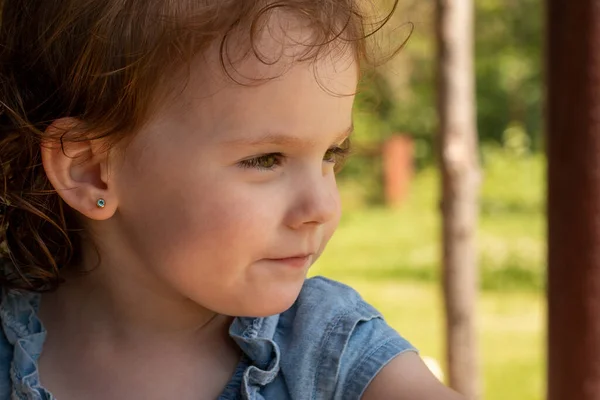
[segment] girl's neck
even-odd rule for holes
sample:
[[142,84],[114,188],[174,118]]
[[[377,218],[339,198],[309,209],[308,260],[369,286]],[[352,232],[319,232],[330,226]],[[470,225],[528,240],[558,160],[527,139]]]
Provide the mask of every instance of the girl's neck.
[[232,318],[220,315],[197,304],[166,287],[146,271],[137,270],[133,268],[113,268],[101,265],[85,273],[67,272],[64,275],[66,281],[56,292],[42,296],[40,315],[44,324],[49,331],[58,329],[68,337],[70,333],[85,334],[91,340],[109,342],[118,347],[132,343],[156,343],[168,341],[172,344],[179,343],[184,346],[205,341],[216,336],[226,336]]
[[182,399],[201,398],[216,398],[230,379],[242,353],[228,335],[229,318],[184,302],[179,303],[168,297],[148,294],[143,288],[112,285],[109,290],[101,278],[101,271],[97,270],[85,276],[66,277],[67,281],[57,292],[43,295],[40,307],[40,317],[49,333],[38,365],[42,384],[59,398],[69,399],[90,398],[161,398],[172,397]]

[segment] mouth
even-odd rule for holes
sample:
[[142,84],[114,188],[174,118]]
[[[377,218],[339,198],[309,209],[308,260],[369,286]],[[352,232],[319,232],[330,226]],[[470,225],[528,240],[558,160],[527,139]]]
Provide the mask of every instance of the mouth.
[[311,254],[307,254],[297,255],[289,257],[279,258],[273,258],[265,259],[268,261],[283,264],[295,268],[303,268],[307,266],[310,262],[313,256],[312,252]]

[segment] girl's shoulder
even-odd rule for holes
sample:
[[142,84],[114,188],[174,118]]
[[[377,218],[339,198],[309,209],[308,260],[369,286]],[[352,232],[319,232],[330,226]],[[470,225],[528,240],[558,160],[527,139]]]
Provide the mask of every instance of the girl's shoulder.
[[[363,299],[355,290],[344,284],[317,276],[306,281],[296,302],[290,309],[279,315],[267,318],[237,319],[232,326],[232,336],[257,367],[255,383],[264,387],[265,398],[336,399],[358,399],[378,372],[397,355],[406,351],[416,351],[414,347],[387,324],[380,313]],[[283,383],[287,393],[283,396]]]
[[[363,300],[355,290],[343,284],[317,276],[306,281],[297,300],[291,308],[280,314],[264,318],[236,318],[231,325],[230,334],[245,354],[245,367],[238,370],[235,380],[240,383],[250,399],[358,399],[378,372],[397,355],[406,351],[415,351],[414,347],[389,326],[378,311]],[[2,292],[0,307],[0,399],[10,398],[11,388],[24,393],[47,394],[38,381],[37,359],[41,353],[46,332],[37,316],[40,295]]]

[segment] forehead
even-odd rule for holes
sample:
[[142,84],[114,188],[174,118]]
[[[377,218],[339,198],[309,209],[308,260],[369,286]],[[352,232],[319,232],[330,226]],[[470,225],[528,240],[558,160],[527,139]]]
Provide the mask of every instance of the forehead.
[[[194,61],[184,79],[176,81],[183,89],[174,91],[178,95],[167,104],[170,115],[188,124],[196,131],[218,131],[228,135],[249,134],[245,131],[269,129],[275,131],[341,132],[350,125],[350,114],[358,77],[358,65],[349,46],[335,46],[316,59],[305,61],[298,60],[299,55],[305,53],[306,47],[300,43],[306,42],[310,31],[300,25],[293,25],[296,20],[284,20],[271,29],[265,29],[256,46],[257,54],[251,52],[240,42],[239,47],[229,54],[233,63],[224,69],[219,48],[212,48]],[[292,132],[299,135],[304,132]]]

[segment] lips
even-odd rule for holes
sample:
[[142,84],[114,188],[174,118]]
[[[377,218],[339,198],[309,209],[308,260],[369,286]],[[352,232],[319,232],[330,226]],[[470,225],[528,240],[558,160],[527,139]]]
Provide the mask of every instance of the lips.
[[295,256],[279,258],[271,258],[266,260],[270,261],[287,265],[291,267],[300,268],[305,267],[309,262],[313,254],[296,255]]

